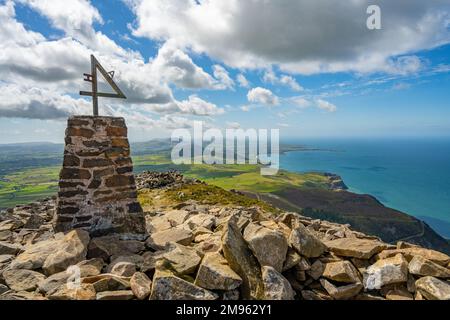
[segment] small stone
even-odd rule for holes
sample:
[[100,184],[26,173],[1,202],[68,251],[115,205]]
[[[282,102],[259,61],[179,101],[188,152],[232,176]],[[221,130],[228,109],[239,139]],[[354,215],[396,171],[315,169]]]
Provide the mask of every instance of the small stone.
[[14,244],[6,242],[0,242],[0,255],[15,255],[19,253],[21,251],[23,251],[23,247],[22,246],[18,244]]
[[334,285],[325,279],[320,279],[320,282],[323,287],[333,299],[338,300],[347,300],[352,298],[356,296],[362,290],[363,286],[361,283],[358,283],[341,286],[338,287]]
[[113,235],[109,236],[100,237],[92,239],[89,245],[88,250],[88,258],[100,258],[105,261],[109,261],[112,256],[118,257],[123,256],[131,256],[139,253],[145,250],[145,246],[142,242],[134,240],[122,240],[117,236]]
[[303,225],[299,224],[291,233],[289,237],[289,242],[292,247],[301,255],[308,258],[313,258],[318,257],[324,253],[328,248],[316,237],[307,230]]
[[154,276],[152,289],[150,297],[150,300],[214,300],[218,299],[218,295],[212,292],[200,287],[180,278],[165,270],[159,270],[157,269]]
[[322,275],[324,270],[324,265],[320,260],[316,260],[311,266],[310,270],[307,271],[307,274],[313,278],[314,280],[318,280]]
[[266,300],[294,300],[295,293],[290,284],[288,280],[280,273],[274,268],[270,266],[262,266],[262,276],[264,287],[264,295]]
[[102,274],[100,275],[83,278],[81,282],[84,283],[88,283],[93,284],[95,291],[98,292],[109,291],[126,290],[130,289],[130,278],[117,276],[112,274]]
[[192,216],[183,223],[188,226],[192,230],[193,230],[199,227],[203,227],[212,230],[213,227],[216,223],[216,219],[214,216],[207,214],[198,214]]
[[136,271],[136,266],[134,263],[126,262],[118,262],[112,267],[111,272],[113,274],[120,276],[127,277],[131,277]]
[[286,239],[282,233],[278,231],[270,229],[251,223],[245,228],[243,236],[249,247],[257,259],[261,266],[271,266],[281,273],[288,249],[288,244]]
[[42,274],[34,271],[22,269],[10,269],[3,272],[3,277],[8,287],[15,291],[31,291],[35,290],[38,286],[40,282],[44,281],[46,277]]
[[189,216],[189,212],[185,210],[173,210],[166,212],[164,215],[166,219],[170,222],[173,227],[183,224],[187,219]]
[[410,262],[408,268],[410,273],[415,275],[426,276],[431,276],[439,278],[450,278],[450,270],[431,261],[426,259],[421,256],[414,256]]
[[403,289],[397,289],[389,290],[387,294],[386,295],[386,299],[389,300],[414,300],[414,299],[411,293],[406,290],[407,289],[401,288]]
[[328,279],[339,282],[350,283],[354,283],[361,282],[358,272],[354,266],[348,261],[340,261],[338,262],[333,262],[325,264],[325,268],[322,276]]
[[369,290],[379,289],[383,286],[390,284],[400,283],[407,282],[408,278],[408,263],[401,253],[397,255],[397,256],[381,260],[379,260],[374,264],[369,267],[364,274],[364,287]]
[[10,290],[9,289],[6,285],[2,284],[0,284],[0,295],[1,295],[6,292]]
[[348,257],[352,257],[362,259],[370,259],[374,255],[380,252],[386,248],[386,245],[378,241],[372,240],[353,238],[342,238],[324,242],[326,243],[324,244],[334,253],[340,256]]
[[189,247],[183,246],[179,244],[172,244],[172,250],[162,256],[170,263],[170,264],[175,271],[176,271],[177,275],[184,275],[193,273],[197,268],[201,261],[201,257],[197,254],[196,250]]
[[131,278],[130,283],[132,292],[137,299],[142,300],[143,300],[149,296],[151,292],[151,289],[152,283],[145,273],[140,272],[136,272]]
[[134,298],[134,293],[130,290],[122,290],[120,291],[105,291],[97,293],[96,298],[98,300],[130,300]]
[[193,239],[193,235],[191,231],[181,227],[175,227],[173,228],[151,234],[147,241],[146,240],[146,245],[155,250],[161,250],[165,249],[170,242],[174,242],[183,245],[189,245]]
[[290,248],[289,247],[286,255],[286,259],[283,266],[282,271],[284,272],[292,268],[297,265],[303,260],[301,256],[294,250]]
[[207,253],[204,257],[199,268],[194,284],[203,288],[211,290],[226,290],[226,291],[235,289],[241,285],[242,281],[241,277],[232,270],[229,266],[226,259],[222,257],[220,253]]
[[422,295],[428,300],[450,300],[450,284],[448,283],[430,276],[425,277],[421,278],[416,281],[416,287],[418,292]]
[[80,284],[80,286],[73,285],[71,286],[64,284],[55,291],[48,296],[48,300],[96,300],[96,293],[94,288],[92,284]]

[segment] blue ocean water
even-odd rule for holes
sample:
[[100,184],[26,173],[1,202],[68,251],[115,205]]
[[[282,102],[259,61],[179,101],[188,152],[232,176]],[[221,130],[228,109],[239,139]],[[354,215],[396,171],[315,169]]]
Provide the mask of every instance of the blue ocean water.
[[287,140],[283,142],[299,144],[320,150],[300,151],[284,153],[280,158],[281,168],[291,171],[303,172],[312,171],[328,172],[340,175],[349,188],[353,192],[373,195],[385,205],[412,215],[424,220],[436,231],[446,238],[450,238],[450,138],[415,138],[413,139],[331,139]]

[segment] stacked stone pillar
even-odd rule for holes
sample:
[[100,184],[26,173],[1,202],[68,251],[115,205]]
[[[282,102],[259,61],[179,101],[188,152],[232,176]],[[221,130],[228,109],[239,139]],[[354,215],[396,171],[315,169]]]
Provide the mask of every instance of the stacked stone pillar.
[[67,231],[77,228],[81,228],[90,232],[91,236],[101,236],[111,234],[120,234],[127,238],[145,238],[145,221],[141,206],[138,202],[132,161],[130,155],[130,147],[127,136],[127,129],[124,118],[83,116],[74,116],[69,119],[66,133],[63,168],[60,173],[59,189],[55,222],[55,230],[60,231]]

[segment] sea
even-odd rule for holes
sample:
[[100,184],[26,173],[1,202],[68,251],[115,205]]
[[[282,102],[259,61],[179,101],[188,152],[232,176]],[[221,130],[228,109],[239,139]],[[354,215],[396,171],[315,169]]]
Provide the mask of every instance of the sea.
[[305,150],[288,152],[280,155],[280,167],[289,171],[300,172],[328,172],[340,175],[351,192],[370,195],[374,196],[386,206],[396,209],[414,216],[424,221],[443,237],[450,239],[450,137],[448,138],[379,138],[364,139],[360,138],[318,139],[285,139],[284,143],[306,146]]

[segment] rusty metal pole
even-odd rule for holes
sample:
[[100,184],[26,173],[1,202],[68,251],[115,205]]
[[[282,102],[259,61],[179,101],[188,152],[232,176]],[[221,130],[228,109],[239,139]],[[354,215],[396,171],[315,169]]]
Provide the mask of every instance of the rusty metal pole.
[[97,80],[97,64],[96,59],[93,54],[92,56],[91,54],[91,65],[92,85],[92,90],[93,108],[93,112],[94,116],[98,116],[99,115],[98,104],[98,98],[97,93],[98,89]]

